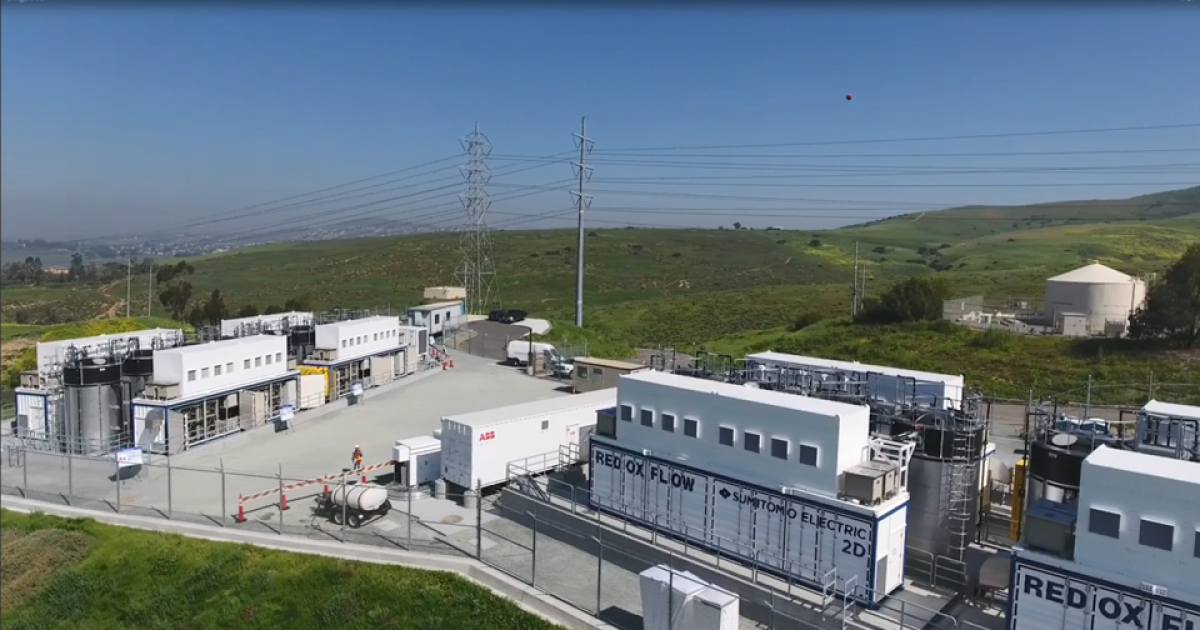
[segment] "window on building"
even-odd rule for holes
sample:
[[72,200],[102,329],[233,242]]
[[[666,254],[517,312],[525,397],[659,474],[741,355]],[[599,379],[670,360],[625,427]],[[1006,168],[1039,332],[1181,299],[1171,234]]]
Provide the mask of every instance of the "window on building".
[[200,378],[203,379],[209,378],[210,374],[210,368],[206,367],[201,369],[201,374]]
[[275,355],[275,360],[277,363],[282,362],[282,353],[278,352]]
[[641,425],[649,427],[653,426],[654,416],[654,411],[649,409],[641,409],[640,413]]
[[196,380],[196,371],[194,370],[189,370],[187,373],[187,379],[190,383],[191,382]]
[[251,360],[249,359],[245,359],[243,363],[244,363],[243,368],[246,369],[250,369],[251,365]]
[[619,416],[622,421],[631,422],[633,417],[633,409],[631,405],[620,405],[620,411]]
[[597,367],[593,367],[591,371],[592,375],[598,377],[602,376],[603,372],[603,370],[602,369]]
[[221,365],[217,365],[213,367],[213,372],[214,376],[218,376],[222,375],[222,367]]
[[379,342],[379,335],[378,333],[374,333],[372,339],[377,342],[378,340]]
[[579,366],[576,370],[576,375],[581,379],[587,379],[588,373],[586,366]]
[[1095,534],[1116,539],[1120,538],[1121,517],[1120,514],[1096,508],[1090,508],[1089,513],[1089,532]]
[[232,362],[227,362],[225,368],[225,373],[230,374],[234,372],[234,363]]
[[265,355],[265,365],[271,365],[272,363],[272,359],[271,355],[267,354],[269,355]]
[[262,361],[263,357],[259,356],[260,357],[255,357],[255,367],[261,367],[262,365]]
[[671,414],[661,414],[661,425],[663,430],[667,432],[675,432],[675,416]]
[[1141,519],[1139,531],[1139,542],[1141,545],[1170,552],[1173,551],[1174,533],[1174,526],[1145,519]]
[[729,427],[719,427],[719,443],[724,446],[734,446],[735,434],[734,429]]
[[1194,550],[1194,557],[1200,558],[1200,530],[1195,531]]
[[818,464],[818,451],[817,447],[808,445],[799,445],[799,460],[801,464],[816,467]]
[[788,459],[789,453],[789,444],[787,440],[778,438],[772,438],[771,443],[771,456],[777,458],[785,460]]
[[348,344],[348,341],[344,339],[342,340],[341,341],[341,347],[342,349],[346,349]]
[[698,431],[699,429],[698,420],[690,418],[684,418],[684,435],[687,437],[698,438]]
[[745,432],[743,435],[743,439],[744,449],[750,452],[759,453],[761,449],[761,436],[758,434],[750,432]]
[[434,323],[436,324],[440,323],[440,314],[435,314],[434,317]]
[[542,420],[541,423],[541,430],[545,431],[548,430],[550,425],[549,420]]

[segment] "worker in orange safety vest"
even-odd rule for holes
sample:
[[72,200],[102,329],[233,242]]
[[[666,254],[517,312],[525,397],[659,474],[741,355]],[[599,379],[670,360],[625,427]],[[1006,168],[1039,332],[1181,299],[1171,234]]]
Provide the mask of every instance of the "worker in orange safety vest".
[[362,468],[363,460],[363,453],[360,446],[356,445],[353,452],[352,456],[353,462],[353,466],[355,470],[359,470]]

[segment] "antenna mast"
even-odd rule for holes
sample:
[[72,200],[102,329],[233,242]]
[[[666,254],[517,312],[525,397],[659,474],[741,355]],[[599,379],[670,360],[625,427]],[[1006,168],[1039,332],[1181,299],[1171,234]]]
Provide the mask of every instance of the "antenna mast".
[[472,314],[482,314],[499,305],[499,299],[495,286],[495,270],[491,247],[490,235],[486,220],[486,213],[492,202],[485,188],[490,181],[491,173],[486,162],[492,147],[486,136],[480,132],[476,122],[474,131],[460,141],[468,161],[460,168],[466,184],[466,190],[459,196],[466,214],[466,221],[460,234],[460,246],[463,258],[456,273],[456,280],[467,290],[466,311]]
[[585,210],[591,205],[592,196],[584,193],[585,183],[591,178],[592,167],[586,165],[585,160],[587,154],[591,152],[594,144],[587,136],[586,127],[586,116],[581,121],[580,132],[573,135],[579,150],[579,161],[571,163],[578,178],[578,189],[570,193],[576,200],[578,215],[577,242],[577,264],[575,326],[583,327],[584,271],[585,267],[584,252],[585,241],[584,220]]

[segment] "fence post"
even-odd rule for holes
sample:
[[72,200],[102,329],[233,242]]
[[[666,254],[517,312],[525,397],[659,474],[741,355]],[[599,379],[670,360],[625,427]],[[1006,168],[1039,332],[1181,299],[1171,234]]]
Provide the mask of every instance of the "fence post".
[[600,616],[602,609],[602,586],[603,564],[603,552],[604,548],[602,540],[602,534],[603,528],[597,528],[597,536],[595,539],[597,543],[598,549],[597,573],[596,577],[597,581],[596,593],[597,609],[597,617]]
[[227,511],[226,482],[225,471],[223,463],[223,458],[221,458],[219,462],[220,466],[221,490],[221,501],[222,505],[221,510],[221,526],[226,527]]
[[278,469],[278,475],[280,499],[279,508],[279,522],[280,530],[279,532],[282,536],[284,527],[284,511],[286,504],[286,498],[284,494],[284,487],[282,473],[282,465],[280,462]]
[[115,509],[119,514],[121,505],[121,486],[122,484],[120,462],[114,452],[115,477],[116,483],[116,504]]
[[[168,519],[173,519],[173,500],[172,477],[171,459],[169,455],[166,457],[167,481],[168,486],[167,490],[168,508]],[[222,511],[224,511],[224,507],[223,505]]]
[[674,600],[674,552],[670,551],[668,568],[669,572],[668,597],[667,624],[667,628],[674,628],[674,612],[673,608]]
[[482,480],[478,478],[476,489],[476,553],[476,558],[482,562],[483,540],[482,531],[482,517],[483,513],[482,506]]
[[407,516],[407,549],[411,551],[412,549],[412,526],[413,513],[412,509],[413,497],[412,498],[413,490],[412,486],[407,486],[407,508],[406,512]]
[[70,506],[73,495],[73,458],[69,449],[67,453],[68,483],[68,490],[66,500],[67,505]]
[[537,547],[538,535],[538,528],[537,505],[535,502],[534,507],[534,512],[530,513],[533,519],[532,555],[531,564],[531,579],[530,584],[536,588]]
[[23,441],[17,451],[17,453],[22,463],[23,481],[21,491],[22,497],[26,497],[28,493],[28,470],[27,445]]
[[344,472],[341,477],[340,484],[342,500],[342,515],[340,528],[341,530],[341,540],[344,544],[346,541],[346,523],[348,512],[347,502],[346,479],[347,474]]

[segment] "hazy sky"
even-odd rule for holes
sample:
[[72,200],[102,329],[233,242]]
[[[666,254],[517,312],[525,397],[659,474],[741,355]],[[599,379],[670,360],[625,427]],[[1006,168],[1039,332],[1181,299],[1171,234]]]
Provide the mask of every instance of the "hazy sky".
[[[242,9],[231,3],[170,9],[143,2],[106,8],[48,1],[3,4],[0,37],[3,237],[119,235],[203,222],[207,231],[268,230],[275,225],[317,225],[346,218],[407,218],[452,227],[461,215],[456,202],[459,140],[477,122],[493,144],[492,225],[567,226],[570,216],[520,223],[520,218],[568,209],[569,162],[522,160],[567,153],[584,114],[594,141],[593,216],[598,225],[645,224],[822,227],[942,205],[1123,197],[1200,183],[1200,128],[879,143],[859,141],[1200,123],[1200,5],[1180,2],[1042,8],[1023,2],[1006,9],[849,4],[844,8],[629,6],[554,9],[544,7],[453,5],[445,10],[273,3]],[[238,209],[443,159],[431,166],[303,198],[312,204]],[[778,143],[797,146],[723,148]],[[1080,151],[1073,155],[1012,155]]]

